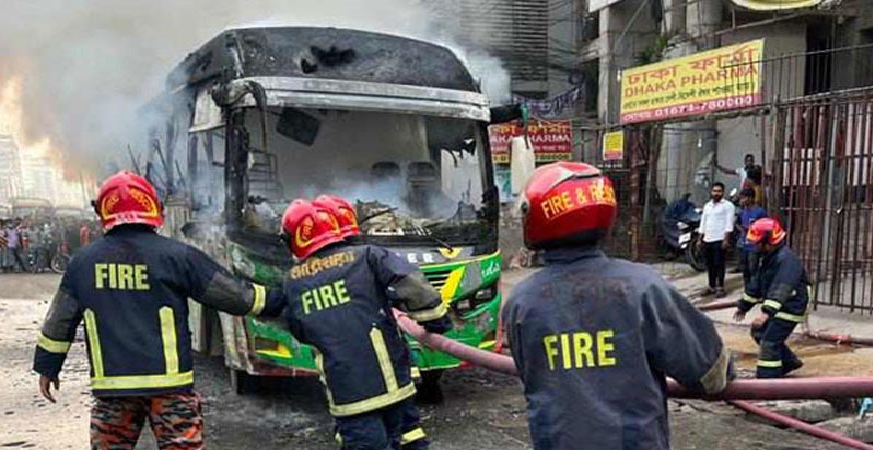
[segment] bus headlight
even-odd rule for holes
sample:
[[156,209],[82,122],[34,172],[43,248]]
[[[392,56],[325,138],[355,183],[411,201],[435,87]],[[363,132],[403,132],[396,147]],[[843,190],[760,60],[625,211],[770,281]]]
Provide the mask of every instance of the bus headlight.
[[496,283],[492,285],[478,290],[471,295],[455,301],[452,305],[452,309],[460,316],[461,316],[475,309],[483,304],[491,301],[497,295],[497,288]]

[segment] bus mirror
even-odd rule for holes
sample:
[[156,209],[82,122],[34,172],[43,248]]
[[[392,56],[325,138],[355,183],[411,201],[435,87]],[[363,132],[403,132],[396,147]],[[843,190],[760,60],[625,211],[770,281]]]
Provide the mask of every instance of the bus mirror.
[[490,125],[500,124],[509,122],[524,118],[524,111],[521,104],[511,104],[509,105],[490,107]]
[[202,239],[206,237],[207,230],[205,225],[201,222],[187,222],[181,227],[181,231],[184,236],[189,239]]
[[282,109],[282,112],[276,127],[276,131],[281,135],[310,147],[315,141],[320,129],[320,120],[298,109],[286,107]]

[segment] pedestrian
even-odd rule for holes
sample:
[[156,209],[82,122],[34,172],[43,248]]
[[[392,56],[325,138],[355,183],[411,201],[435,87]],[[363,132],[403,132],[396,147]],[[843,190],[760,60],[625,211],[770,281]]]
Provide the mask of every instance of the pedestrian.
[[[736,169],[731,169],[721,166],[716,159],[714,162],[717,169],[724,174],[737,176],[741,179],[739,185],[741,190],[748,188],[753,188],[762,186],[763,171],[762,167],[755,162],[755,158],[753,154],[746,154],[744,158],[744,166]],[[761,205],[761,199],[756,198],[756,201]]]
[[[424,430],[421,425],[421,415],[413,397],[403,401],[402,405],[400,446],[401,450],[423,450],[428,449],[430,443]],[[337,218],[341,236],[344,240],[354,239],[360,235],[360,230],[357,215],[353,205],[341,197],[330,195],[323,195],[318,197],[312,202],[314,207],[326,209]],[[410,374],[414,382],[419,382],[421,378],[414,355],[410,355]]]
[[22,222],[20,218],[15,218],[11,227],[7,228],[7,247],[9,251],[13,267],[17,263],[22,273],[28,272],[28,268],[23,258],[23,253],[25,250],[24,231],[22,227]]
[[93,231],[92,233],[91,225],[87,221],[83,221],[80,227],[79,232],[79,242],[81,247],[85,247],[91,243]]
[[524,386],[531,439],[536,450],[620,450],[632,449],[663,450],[670,449],[665,379],[669,375],[688,388],[711,394],[722,391],[733,371],[729,355],[711,321],[649,266],[607,257],[599,246],[615,222],[617,210],[613,185],[597,168],[583,163],[560,162],[537,168],[523,192],[523,230],[525,247],[544,251],[545,267],[516,286],[501,313],[505,334]]
[[90,441],[92,449],[131,450],[136,446],[144,421],[148,419],[158,446],[162,450],[203,449],[201,399],[194,391],[190,335],[187,318],[189,297],[208,306],[234,315],[257,314],[265,307],[267,294],[264,287],[240,281],[197,249],[158,235],[154,230],[163,224],[163,208],[152,185],[138,175],[124,171],[111,176],[101,187],[94,207],[108,235],[96,243],[79,251],[69,264],[41,329],[34,358],[34,369],[39,375],[39,390],[52,404],[56,401],[50,385],[59,388],[59,374],[80,322],[84,319],[94,401],[91,413]]
[[724,199],[724,184],[717,182],[712,184],[711,193],[711,200],[704,206],[698,231],[702,241],[695,245],[703,245],[703,251],[707,267],[709,283],[708,295],[714,293],[717,298],[722,298],[726,295],[724,287],[725,271],[725,255],[730,246],[730,238],[733,231],[735,216],[735,208],[732,203]]
[[761,264],[757,277],[746,287],[743,301],[739,302],[734,318],[738,322],[744,320],[748,311],[761,302],[761,314],[752,321],[751,335],[759,345],[759,354],[757,364],[757,378],[778,378],[800,368],[803,364],[785,343],[798,324],[804,322],[809,298],[809,278],[800,260],[785,242],[786,234],[777,219],[765,218],[755,222],[750,226],[747,239],[750,244],[755,245],[761,257]]
[[747,188],[740,192],[740,203],[741,209],[740,216],[740,235],[736,237],[740,243],[740,253],[739,258],[744,280],[744,286],[749,286],[753,276],[757,273],[759,262],[758,254],[756,250],[756,246],[748,242],[747,238],[747,234],[750,227],[755,221],[767,217],[767,211],[756,203],[756,192],[752,188]]
[[270,313],[276,313],[275,305],[286,305],[285,318],[294,337],[315,349],[317,366],[326,389],[330,413],[334,416],[344,450],[399,450],[404,402],[413,397],[417,390],[411,378],[409,350],[393,313],[393,307],[402,307],[410,318],[419,322],[430,332],[443,333],[452,327],[446,309],[439,295],[416,268],[389,250],[372,245],[351,245],[343,240],[337,218],[328,211],[299,198],[290,204],[282,218],[282,234],[297,261],[284,281],[282,292],[268,302]]
[[7,221],[3,219],[0,219],[0,270],[4,273],[12,269],[12,260],[10,252],[8,248]]

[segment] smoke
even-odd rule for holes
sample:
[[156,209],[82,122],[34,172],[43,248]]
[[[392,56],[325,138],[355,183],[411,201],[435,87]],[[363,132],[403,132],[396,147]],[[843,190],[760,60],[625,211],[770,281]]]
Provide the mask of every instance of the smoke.
[[483,88],[499,103],[509,95],[509,79],[499,60],[489,57],[479,49],[461,49],[433,13],[435,7],[418,0],[184,0],[117,1],[110,0],[4,0],[0,22],[0,87],[14,78],[22,79],[21,94],[24,138],[34,143],[48,138],[67,164],[98,173],[109,160],[127,162],[126,146],[145,142],[142,135],[146,130],[136,110],[160,92],[166,74],[190,52],[224,29],[236,26],[269,25],[305,25],[345,27],[398,34],[446,43],[469,63],[475,75],[483,80]]

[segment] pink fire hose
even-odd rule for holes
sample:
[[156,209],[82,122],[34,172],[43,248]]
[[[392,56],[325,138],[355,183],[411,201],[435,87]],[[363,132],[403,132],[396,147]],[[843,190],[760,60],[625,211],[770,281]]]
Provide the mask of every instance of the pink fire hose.
[[[873,338],[862,337],[847,335],[830,333],[818,331],[807,331],[803,334],[807,337],[819,340],[831,342],[838,344],[865,346],[873,346]],[[735,300],[724,300],[722,301],[713,302],[702,304],[695,304],[700,311],[713,311],[733,308],[736,307],[738,302]]]
[[722,301],[714,302],[702,304],[696,304],[697,308],[701,311],[712,311],[726,309],[736,308],[739,301],[733,300],[724,300]]
[[829,431],[794,418],[779,414],[749,402],[733,400],[728,402],[734,406],[777,423],[797,430],[816,437],[828,440],[853,449],[866,450],[873,450],[873,446],[837,433]]
[[[731,382],[725,390],[714,396],[704,396],[699,392],[688,390],[671,379],[667,380],[668,396],[675,398],[704,398],[708,400],[771,400],[794,399],[849,398],[856,398],[873,396],[873,377],[811,377],[807,378],[738,380]],[[398,315],[397,319],[402,329],[424,345],[432,349],[449,354],[459,359],[491,370],[510,375],[517,375],[517,370],[512,357],[478,349],[452,340],[440,335],[426,332],[420,325],[403,315]]]

